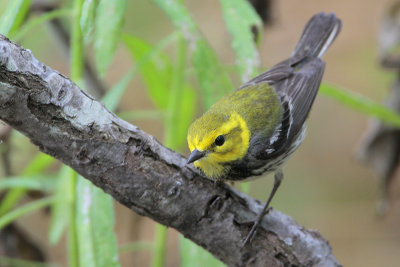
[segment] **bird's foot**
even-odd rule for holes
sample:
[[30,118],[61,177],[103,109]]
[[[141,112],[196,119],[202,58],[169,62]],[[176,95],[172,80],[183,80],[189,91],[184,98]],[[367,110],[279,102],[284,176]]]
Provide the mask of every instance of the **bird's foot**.
[[252,227],[249,233],[246,238],[243,242],[242,244],[242,248],[248,243],[252,242],[257,232],[259,226],[261,222],[264,217],[265,216],[269,213],[272,208],[273,207],[268,207],[264,213],[260,213],[254,222]]

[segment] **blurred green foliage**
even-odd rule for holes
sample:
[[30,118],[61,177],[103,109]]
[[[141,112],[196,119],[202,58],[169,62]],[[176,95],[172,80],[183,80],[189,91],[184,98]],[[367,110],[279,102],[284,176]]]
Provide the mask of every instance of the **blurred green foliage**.
[[[130,110],[119,113],[124,118],[133,118],[157,119],[163,122],[164,130],[164,145],[179,151],[184,148],[187,129],[195,114],[197,104],[201,104],[202,109],[208,108],[219,98],[234,89],[229,75],[206,38],[202,34],[182,1],[174,0],[154,0],[155,4],[167,15],[175,29],[172,34],[155,44],[151,44],[139,36],[122,32],[127,0],[94,0],[90,1],[76,0],[67,1],[56,9],[43,14],[38,17],[26,17],[31,1],[9,0],[0,18],[0,32],[16,41],[22,40],[33,28],[38,27],[54,18],[65,19],[64,23],[70,26],[71,44],[70,63],[71,79],[82,87],[85,50],[94,46],[94,59],[98,76],[104,77],[113,58],[118,45],[122,42],[126,50],[131,54],[133,67],[103,96],[102,100],[106,107],[112,111],[116,111],[131,79],[139,74],[146,88],[148,97],[154,105],[155,110]],[[163,227],[157,227],[155,244],[131,243],[118,249],[115,235],[113,234],[114,216],[111,197],[92,185],[66,166],[56,167],[56,160],[39,152],[19,174],[0,180],[0,191],[7,191],[0,204],[0,229],[21,216],[47,206],[51,205],[51,221],[49,229],[49,240],[52,245],[60,242],[62,234],[67,230],[69,266],[119,266],[117,253],[141,249],[153,250],[154,254],[153,266],[163,266],[165,262],[167,230]],[[232,48],[235,54],[237,74],[243,83],[258,73],[259,61],[257,46],[262,30],[261,20],[246,0],[220,0],[222,14],[227,28],[232,37]],[[374,116],[389,124],[400,127],[400,118],[398,114],[364,97],[332,85],[323,84],[320,89],[322,93],[344,104],[369,116]],[[180,238],[181,266],[221,266],[222,264],[202,249],[184,238]],[[18,207],[20,200],[31,190],[41,190],[46,197]],[[165,52],[170,45],[176,49],[174,56]]]

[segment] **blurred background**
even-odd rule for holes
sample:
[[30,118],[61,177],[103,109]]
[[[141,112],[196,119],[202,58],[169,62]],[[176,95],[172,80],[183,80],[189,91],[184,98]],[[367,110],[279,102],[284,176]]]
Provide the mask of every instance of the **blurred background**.
[[[326,94],[319,93],[308,120],[308,136],[284,168],[285,178],[272,203],[273,207],[289,215],[306,228],[318,230],[329,242],[338,261],[345,266],[399,266],[400,256],[400,222],[399,181],[393,180],[390,185],[389,196],[390,207],[383,216],[378,216],[376,208],[380,197],[379,181],[372,167],[359,162],[357,152],[371,118],[335,100]],[[288,57],[295,45],[307,20],[317,12],[334,12],[343,22],[342,31],[324,58],[327,63],[324,81],[357,93],[379,103],[389,94],[392,84],[397,78],[397,69],[382,69],[378,55],[378,38],[385,12],[394,2],[387,0],[347,0],[325,1],[314,0],[288,1],[270,1],[268,22],[263,28],[259,48],[261,71]],[[11,224],[29,245],[31,252],[15,252],[16,258],[39,261],[34,255],[40,255],[47,263],[59,266],[67,266],[68,259],[66,235],[55,245],[50,245],[48,238],[50,210],[40,210],[21,217]],[[232,75],[235,87],[240,86],[240,79],[228,68],[235,65],[235,54],[231,47],[232,38],[226,27],[219,2],[212,0],[186,0],[184,4],[221,61]],[[145,247],[154,241],[154,224],[150,219],[139,216],[115,202],[115,230],[118,246],[139,240],[143,247],[119,253],[121,266],[149,266],[152,261],[152,250]],[[174,26],[159,6],[152,1],[127,1],[122,32],[139,37],[154,45],[175,30]],[[20,42],[25,48],[29,48],[40,61],[70,77],[69,59],[59,38],[55,38],[53,29],[46,23],[24,35]],[[135,75],[129,83],[118,108],[119,112],[131,110],[156,110],[140,75]],[[28,164],[38,150],[27,139],[13,130],[9,136],[9,150],[10,174],[15,175]],[[117,83],[133,65],[130,53],[121,42],[118,47],[104,79],[106,89]],[[131,122],[162,141],[165,136],[163,122],[157,116],[126,118]],[[167,250],[164,266],[182,266],[179,250],[179,238],[174,229],[169,229],[167,236]],[[249,195],[264,202],[272,186],[273,178],[269,177],[251,182]],[[25,194],[20,204],[38,198],[38,193]],[[3,238],[0,251],[6,257],[14,257],[5,253],[8,239]],[[176,51],[172,46],[164,50],[174,58]],[[88,48],[89,61],[93,63],[94,51]],[[204,110],[200,104],[195,112],[198,117]],[[187,155],[188,151],[185,144],[182,153]],[[60,166],[56,164],[50,168],[55,171]],[[0,175],[7,176],[3,170]],[[4,161],[0,167],[4,170]]]

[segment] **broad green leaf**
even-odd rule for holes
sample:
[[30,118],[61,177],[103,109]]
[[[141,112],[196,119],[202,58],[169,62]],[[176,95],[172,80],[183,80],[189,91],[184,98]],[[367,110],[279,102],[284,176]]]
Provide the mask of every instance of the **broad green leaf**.
[[400,115],[394,111],[363,96],[354,92],[349,91],[334,85],[323,83],[320,88],[320,92],[353,109],[358,110],[367,115],[375,117],[386,123],[394,126],[400,129]]
[[172,69],[172,64],[168,57],[157,49],[141,39],[130,35],[124,34],[123,39],[126,46],[130,52],[135,62],[137,62],[138,68],[148,91],[148,95],[156,106],[160,109],[166,110],[168,106],[169,94],[169,90],[171,81]]
[[68,17],[72,15],[72,10],[68,9],[55,9],[55,10],[48,12],[44,13],[44,14],[37,17],[32,18],[22,25],[20,29],[13,34],[11,35],[11,39],[15,42],[19,41],[23,38],[35,28],[45,23],[46,22],[56,18]]
[[28,175],[26,176],[22,176],[8,177],[4,179],[0,180],[0,190],[8,189],[13,188],[22,188],[26,190],[39,190],[45,192],[51,192],[55,189],[56,181],[53,176],[45,175]]
[[96,187],[89,181],[79,175],[77,183],[77,199],[76,222],[77,235],[79,247],[79,258],[80,266],[88,266],[105,267],[120,266],[118,262],[118,251],[115,236],[113,231],[114,223],[114,218],[112,198],[100,189]]
[[[30,162],[20,174],[20,176],[25,177],[31,177],[31,175],[39,173],[46,169],[53,164],[56,160],[50,156],[40,152],[40,153],[36,155],[34,159]],[[5,213],[12,209],[20,199],[25,193],[27,189],[20,188],[16,188],[8,192],[1,202],[0,209],[0,216]]]
[[80,22],[82,34],[85,40],[85,41],[89,41],[91,37],[91,35],[93,31],[94,22],[96,13],[96,9],[98,5],[98,0],[85,0],[82,6],[82,11],[80,19]]
[[233,91],[233,86],[228,76],[212,48],[204,38],[200,32],[197,26],[191,17],[187,9],[177,0],[153,0],[168,16],[176,28],[180,30],[192,51],[192,59],[195,69],[198,81],[203,92],[203,98],[205,109],[209,108],[215,101],[227,93]]
[[69,166],[63,165],[60,170],[58,176],[56,189],[55,194],[57,198],[55,202],[51,205],[51,214],[49,230],[49,240],[52,245],[58,243],[69,221],[71,205],[74,205],[73,197],[70,196],[72,190],[68,189],[70,185],[70,181],[73,180],[74,172]]
[[118,106],[124,92],[132,78],[135,72],[135,69],[132,69],[126,73],[122,79],[116,84],[103,96],[102,101],[104,104],[109,110],[114,112]]
[[49,205],[55,201],[55,197],[47,197],[49,198],[44,198],[34,201],[31,202],[13,210],[8,213],[7,213],[0,217],[0,229],[4,228],[7,225],[14,221],[20,217],[37,210],[45,207]]
[[223,14],[225,22],[229,31],[232,36],[232,45],[236,55],[236,64],[239,70],[242,82],[247,82],[251,78],[258,74],[259,60],[259,55],[255,43],[255,39],[261,39],[257,37],[255,38],[254,33],[261,34],[262,32],[262,22],[261,20],[253,8],[247,0],[220,0]]
[[6,36],[7,36],[13,31],[14,31],[20,26],[24,19],[31,4],[31,0],[9,0],[8,4],[5,11],[3,13],[0,18],[0,33]]
[[179,236],[180,240],[181,262],[181,267],[201,267],[205,266],[210,267],[221,267],[226,266],[218,260],[207,251],[197,245],[190,240],[186,239],[182,236]]
[[103,77],[112,59],[118,43],[123,25],[123,19],[126,9],[127,0],[100,0],[97,8],[95,20],[95,31],[94,38],[95,36],[94,44],[95,56],[97,69],[100,75]]

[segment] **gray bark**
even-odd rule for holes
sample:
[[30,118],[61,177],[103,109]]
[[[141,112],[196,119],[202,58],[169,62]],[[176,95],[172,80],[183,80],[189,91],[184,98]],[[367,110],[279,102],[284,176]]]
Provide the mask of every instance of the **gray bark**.
[[274,209],[266,216],[253,242],[242,248],[241,244],[251,228],[251,222],[262,208],[263,204],[225,185],[215,187],[213,182],[205,178],[190,166],[186,166],[184,157],[164,147],[153,137],[134,126],[120,119],[92,97],[81,90],[65,76],[51,69],[33,57],[31,52],[13,43],[3,36],[0,36],[0,118],[25,135],[44,152],[58,159],[72,168],[124,205],[141,215],[149,217],[162,224],[174,228],[188,238],[212,253],[216,257],[230,266],[340,266],[333,255],[327,241],[316,231],[305,229],[288,216]]

